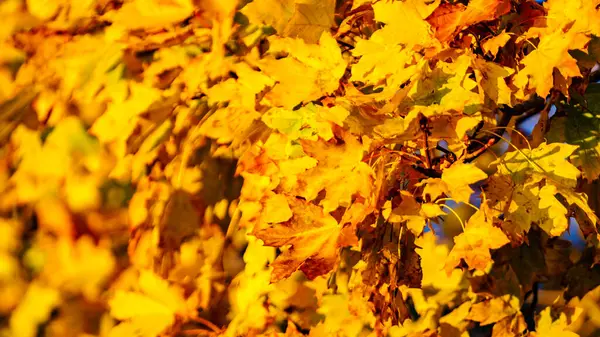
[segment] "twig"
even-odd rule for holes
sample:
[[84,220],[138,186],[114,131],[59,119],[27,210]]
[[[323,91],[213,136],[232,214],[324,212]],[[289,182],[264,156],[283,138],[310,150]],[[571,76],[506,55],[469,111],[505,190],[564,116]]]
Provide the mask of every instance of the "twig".
[[423,167],[415,164],[415,165],[412,166],[415,170],[431,178],[441,178],[441,172],[440,172],[437,170]]
[[217,333],[221,332],[221,329],[213,323],[208,320],[198,316],[193,316],[189,318],[194,321],[202,324],[206,326],[212,330]]
[[421,116],[419,121],[420,127],[424,135],[424,147],[423,151],[425,152],[426,164],[426,168],[431,170],[432,166],[431,159],[429,148],[429,143],[428,136],[430,135],[430,131],[428,127],[428,118],[422,115]]
[[521,311],[528,327],[528,330],[535,331],[535,315],[536,309],[538,302],[538,295],[539,285],[537,281],[533,285],[531,290],[525,295],[524,300],[525,300],[532,295],[532,301],[530,304],[524,303],[521,308]]
[[[513,107],[504,106],[498,109],[502,113],[499,122],[498,120],[497,128],[505,128],[510,122],[513,117],[522,115],[528,113],[532,113],[529,111],[536,111],[536,113],[542,110],[546,105],[546,100],[536,95],[527,101]],[[473,161],[484,152],[498,142],[501,138],[501,134],[491,134],[478,139],[475,143],[474,139],[470,140],[467,146],[467,153],[464,162],[468,163]]]
[[438,144],[437,146],[436,144],[436,149],[444,153],[450,162],[453,162],[457,160],[457,157],[455,153],[445,148],[444,148]]
[[188,330],[183,330],[179,332],[180,334],[187,335],[203,335],[208,336],[215,335],[216,333],[212,331],[203,329],[190,329]]

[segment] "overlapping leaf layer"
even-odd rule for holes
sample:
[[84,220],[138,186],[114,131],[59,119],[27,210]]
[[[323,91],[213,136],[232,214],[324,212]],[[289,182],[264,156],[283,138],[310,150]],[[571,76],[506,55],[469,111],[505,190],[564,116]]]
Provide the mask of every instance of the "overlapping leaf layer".
[[[600,330],[600,247],[599,227],[600,127],[600,0],[548,0],[542,5],[530,0],[0,0],[0,244],[0,335],[20,337],[53,336],[143,337],[166,336],[391,336],[597,336]],[[564,238],[568,233],[585,243],[579,248]]]

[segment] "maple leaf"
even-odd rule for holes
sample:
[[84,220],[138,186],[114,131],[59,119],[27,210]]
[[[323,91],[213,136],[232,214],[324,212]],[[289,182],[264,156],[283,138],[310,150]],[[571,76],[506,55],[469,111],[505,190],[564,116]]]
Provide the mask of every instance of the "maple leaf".
[[308,43],[316,43],[323,32],[327,31],[334,23],[335,2],[331,0],[322,1],[306,0],[301,1],[297,0],[257,0],[248,4],[241,10],[252,22],[265,24],[273,27],[281,36],[301,38]]
[[203,123],[198,130],[198,134],[216,139],[219,143],[223,144],[233,142],[235,146],[236,144],[245,141],[244,135],[252,131],[253,122],[261,117],[261,113],[256,110],[257,99],[257,95],[263,90],[274,85],[274,80],[262,72],[256,70],[244,63],[240,63],[232,66],[232,70],[236,75],[236,79],[230,78],[216,84],[205,90],[209,104],[214,105],[221,103],[226,103],[227,107],[218,109]]
[[135,0],[125,3],[119,11],[107,13],[107,17],[112,21],[114,26],[123,29],[145,29],[156,28],[175,23],[183,20],[193,12],[193,1],[189,0],[176,0],[165,3],[157,0]]
[[[369,40],[359,40],[352,52],[353,55],[360,58],[357,64],[352,67],[352,74],[351,81],[360,81],[366,84],[370,84],[379,85],[384,79],[389,82],[402,84],[412,77],[418,71],[418,67],[414,63],[418,62],[420,57],[401,45],[388,43],[382,36],[374,34]],[[390,56],[394,55],[392,63]]]
[[397,223],[406,222],[407,228],[413,232],[417,236],[421,234],[426,224],[426,219],[433,218],[446,214],[441,209],[439,205],[432,203],[419,204],[411,193],[404,191],[400,191],[401,203],[396,207],[391,210],[391,202],[386,202],[382,209],[382,214],[390,223]]
[[49,20],[54,18],[50,24],[56,27],[65,28],[75,24],[79,21],[94,14],[94,1],[64,1],[56,0],[50,1],[28,0],[26,2],[28,12],[34,16],[42,20]]
[[112,316],[122,321],[124,321],[112,328],[109,334],[111,336],[122,336],[134,334],[145,336],[157,336],[175,322],[176,315],[187,315],[187,310],[185,300],[183,296],[183,289],[170,285],[167,281],[148,271],[141,271],[139,278],[139,292],[133,291],[116,290],[109,302],[110,310]]
[[265,215],[262,220],[269,223],[279,223],[287,221],[293,216],[293,214],[288,202],[286,196],[281,194],[274,194],[266,199],[264,210]]
[[450,274],[455,267],[460,264],[463,259],[470,269],[475,269],[483,271],[493,262],[491,256],[490,249],[497,249],[510,242],[506,235],[498,228],[493,226],[490,220],[480,208],[468,221],[463,232],[454,238],[455,244],[450,253],[446,262],[445,269],[447,274]]
[[317,312],[326,317],[323,323],[325,327],[325,331],[329,333],[343,334],[349,336],[356,336],[363,330],[365,326],[369,326],[369,320],[373,325],[375,318],[365,302],[359,295],[351,296],[354,294],[333,294],[323,296]]
[[[544,142],[534,149],[524,149],[506,153],[501,161],[503,164],[498,166],[498,172],[505,175],[510,175],[516,183],[522,183],[532,175],[541,175],[566,186],[575,186],[578,177],[582,173],[567,160],[578,147],[569,144],[553,143],[548,144]],[[499,159],[493,163],[500,163]]]
[[[466,1],[202,0],[8,0],[1,1],[0,54],[0,293],[0,335],[31,337],[37,335],[160,336],[191,335],[320,337],[333,335],[448,336],[476,334],[477,326],[487,325],[493,336],[513,336],[536,324],[533,335],[572,335],[581,323],[594,322],[598,255],[596,178],[599,174],[594,82],[600,32],[600,0],[545,1],[473,0]],[[557,105],[554,117],[545,108],[529,145],[514,138],[508,151],[488,144],[480,123],[518,129],[533,96],[549,96],[548,106]],[[565,298],[578,295],[565,306],[556,305],[535,315],[520,314],[518,290],[529,291],[535,278],[567,278]],[[475,214],[463,203],[447,215],[442,229],[447,237],[468,218],[452,249],[423,228],[429,222],[437,232],[443,197],[464,203],[472,198],[474,184],[479,184],[483,200]],[[588,244],[578,262],[572,265],[566,241],[559,238],[568,228],[574,216]],[[578,190],[583,176],[588,195]],[[473,273],[455,269],[464,262]]]
[[34,337],[36,333],[39,324],[46,322],[50,317],[52,310],[62,303],[61,293],[56,289],[44,285],[38,281],[34,281],[29,285],[23,298],[17,307],[12,313],[9,319],[10,333],[15,336],[24,337]]
[[[579,146],[573,155],[573,164],[581,167],[583,176],[590,181],[594,180],[600,176],[600,144],[597,140],[596,134],[600,128],[599,120],[600,110],[598,107],[600,96],[600,86],[596,84],[590,84],[586,91],[585,98],[588,103],[581,107],[568,107],[569,112],[563,127],[565,131],[562,137],[569,144]],[[551,133],[557,129],[550,130]]]
[[112,274],[115,267],[115,259],[111,252],[104,247],[95,245],[90,237],[85,236],[80,238],[73,244],[66,239],[61,239],[57,242],[53,244],[43,244],[44,250],[46,250],[46,260],[42,271],[40,277],[57,289],[60,289],[66,293],[71,293],[76,294],[80,292],[87,298],[92,300],[97,298],[105,283]]
[[520,307],[520,300],[515,295],[507,294],[501,297],[495,297],[489,300],[473,304],[469,313],[467,319],[478,322],[482,325],[486,325],[497,322],[507,317],[509,317],[519,313]]
[[558,31],[542,36],[536,49],[527,55],[521,62],[525,67],[516,73],[513,83],[523,90],[530,88],[534,90],[539,96],[546,97],[549,93],[554,83],[553,72],[556,67],[563,77],[569,81],[573,77],[582,76],[576,61],[568,52],[570,49],[582,49],[589,42],[589,37],[572,30],[566,32]]
[[291,139],[300,139],[317,140],[319,137],[325,140],[329,140],[333,138],[332,123],[342,126],[344,120],[349,112],[340,107],[325,108],[311,103],[301,108],[293,111],[280,108],[272,108],[263,115],[261,119],[268,126],[285,134]]
[[[108,106],[107,111],[98,118],[90,128],[90,132],[97,137],[100,141],[105,143],[112,142],[125,142],[129,136],[134,130],[141,114],[151,106],[153,102],[161,98],[161,94],[159,90],[145,85],[133,82],[129,84],[130,96],[122,100],[114,101]],[[124,149],[116,153],[121,156],[125,156]]]
[[453,290],[459,285],[463,278],[462,272],[454,268],[450,277],[447,276],[439,262],[446,260],[450,251],[449,247],[444,244],[438,244],[436,236],[433,233],[429,232],[424,234],[416,240],[417,252],[421,257],[421,265],[423,272],[422,287],[432,286],[438,289],[444,289]]
[[505,213],[504,217],[503,228],[517,237],[530,230],[532,222],[538,224],[544,231],[553,236],[561,235],[568,227],[568,210],[564,205],[577,205],[586,215],[589,221],[595,222],[597,218],[587,205],[586,198],[573,192],[561,185],[554,185],[550,182],[546,182],[542,185],[538,180],[532,179],[522,184],[514,185],[511,180],[498,176],[493,176],[490,180],[486,193],[497,213]]
[[363,145],[351,136],[345,138],[345,144],[340,146],[318,143],[303,142],[302,147],[305,153],[311,158],[316,159],[318,165],[298,174],[298,178],[307,183],[292,185],[288,182],[283,182],[281,189],[287,193],[292,193],[308,200],[314,200],[325,189],[325,196],[318,202],[326,212],[331,212],[340,206],[349,207],[357,196],[361,196],[368,201],[363,202],[368,205],[372,194],[373,171],[367,164],[362,161],[364,150]]
[[480,22],[493,20],[502,15],[506,14],[511,9],[510,2],[506,0],[494,0],[492,1],[478,0],[469,1],[467,7],[460,3],[454,4],[444,4],[438,7],[426,20],[436,29],[435,35],[437,39],[443,42],[449,41],[457,33],[469,26]]
[[328,31],[335,23],[334,19],[335,9],[335,0],[304,0],[302,1],[296,1],[295,7],[295,11],[282,33],[282,35],[286,36],[302,38],[307,42],[312,43],[317,42],[322,33]]
[[415,117],[420,113],[428,117],[456,111],[464,112],[467,114],[471,114],[477,111],[479,105],[483,103],[482,98],[474,90],[477,86],[477,82],[471,79],[468,73],[472,63],[471,58],[467,55],[454,55],[455,57],[447,62],[439,62],[432,68],[426,64],[423,66],[422,73],[418,79],[418,82],[410,88],[407,95],[412,100],[404,100],[399,107],[400,111],[410,111],[408,118],[412,116]]
[[[565,26],[570,26],[570,29],[582,33],[591,33],[598,36],[600,32],[600,25],[597,20],[600,15],[597,7],[600,3],[596,0],[589,1],[579,0],[565,2],[554,0],[548,0],[543,6],[548,9],[547,22],[547,29],[553,31],[565,28]],[[580,15],[585,12],[587,15]]]
[[523,185],[512,186],[512,180],[495,175],[490,178],[488,186],[485,191],[489,201],[494,205],[493,208],[499,212],[508,211],[503,224],[503,228],[512,234],[519,236],[524,232],[528,232],[531,227],[532,222],[536,221],[539,217],[539,199],[536,195],[539,191],[539,186]]
[[324,32],[320,37],[318,45],[308,44],[301,39],[283,38],[278,37],[270,39],[269,55],[275,55],[279,53],[288,53],[288,57],[276,59],[272,57],[262,59],[260,65],[263,72],[275,80],[277,84],[265,96],[265,100],[272,105],[291,109],[299,103],[317,99],[336,90],[339,86],[339,80],[343,75],[347,65],[341,54],[340,48],[330,33]]
[[[558,319],[554,320],[552,316],[552,309],[548,307],[541,311],[539,319],[536,322],[536,331],[532,334],[535,336],[545,337],[556,336],[561,336],[574,337],[579,336],[577,333],[573,332],[568,329],[569,317],[564,313],[559,313]],[[581,310],[577,310],[574,316],[569,319],[574,320],[577,316],[581,315]]]
[[547,215],[547,219],[542,219],[543,221],[539,221],[540,227],[553,236],[558,236],[568,229],[568,223],[567,218],[568,210],[559,200],[555,198],[555,194],[557,194],[557,188],[552,185],[546,185],[539,190],[539,206],[540,210],[546,209]]
[[506,83],[506,79],[515,72],[511,68],[505,67],[492,62],[485,61],[484,59],[477,57],[473,61],[474,72],[478,83],[485,94],[487,94],[489,98],[498,104],[502,104],[511,105],[512,101],[511,99],[512,91]]
[[495,57],[500,49],[510,40],[511,36],[508,32],[504,32],[492,37],[484,42],[483,41],[482,48],[485,52],[490,54]]
[[244,14],[251,22],[263,24],[270,26],[278,32],[282,34],[296,10],[296,0],[255,0],[245,5],[240,12]]
[[467,330],[468,322],[466,319],[469,314],[470,309],[472,304],[469,302],[464,302],[459,306],[451,312],[447,314],[440,318],[440,331],[442,335],[449,333],[453,333],[457,330],[462,332]]
[[275,248],[264,246],[259,239],[252,236],[248,236],[248,245],[244,255],[245,266],[243,272],[238,274],[232,282],[232,286],[229,290],[229,295],[232,307],[229,313],[231,320],[226,331],[226,336],[236,336],[257,330],[261,330],[266,326],[271,314],[265,306],[266,296],[275,286],[269,282],[272,273],[267,269],[267,265],[275,259]]
[[[411,1],[405,2],[378,2],[372,5],[373,7],[375,19],[387,25],[374,33],[371,39],[377,41],[384,41],[393,45],[400,44],[409,49],[421,47],[427,47],[436,42],[431,39],[432,35],[431,27],[428,22],[424,20],[428,13],[425,5],[421,2]],[[437,3],[433,2],[430,7],[435,7]],[[403,31],[403,34],[398,34],[398,31]]]
[[303,200],[288,198],[289,205],[294,215],[290,220],[273,226],[269,228],[255,229],[253,235],[264,241],[265,245],[276,247],[291,246],[271,263],[273,270],[271,276],[271,283],[276,282],[291,275],[295,271],[299,269],[303,271],[310,280],[318,276],[326,274],[333,268],[338,256],[338,247],[337,242],[342,228],[333,217],[325,212],[321,208]]
[[487,174],[473,164],[457,163],[442,171],[442,178],[430,178],[419,184],[425,186],[424,193],[425,194],[430,196],[432,201],[437,199],[443,194],[449,195],[458,202],[469,202],[470,197],[474,190],[469,185],[487,178]]

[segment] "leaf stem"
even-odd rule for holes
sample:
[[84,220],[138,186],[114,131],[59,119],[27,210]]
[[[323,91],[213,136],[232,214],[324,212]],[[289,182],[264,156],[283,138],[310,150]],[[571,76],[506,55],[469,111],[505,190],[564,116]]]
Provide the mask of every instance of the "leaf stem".
[[[440,198],[435,201],[436,205],[438,202],[449,201],[455,201],[456,203],[456,200],[452,198]],[[461,202],[464,204],[469,206],[477,211],[479,210],[479,208],[470,203],[466,202]]]
[[455,215],[459,222],[463,230],[463,233],[465,230],[465,226],[463,221],[456,211],[454,210],[450,207],[444,204],[440,204],[440,206],[442,206],[446,208]]
[[[202,324],[206,326],[212,330],[213,331],[217,333],[221,332],[221,329],[213,323],[210,321],[204,318],[197,316],[191,316],[190,319],[194,321]],[[192,330],[188,330],[186,331],[190,331]]]

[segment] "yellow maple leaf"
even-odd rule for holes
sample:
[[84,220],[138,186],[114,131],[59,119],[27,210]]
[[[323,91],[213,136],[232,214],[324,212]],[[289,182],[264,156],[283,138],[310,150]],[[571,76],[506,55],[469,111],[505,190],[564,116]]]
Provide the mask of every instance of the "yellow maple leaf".
[[473,164],[456,163],[443,171],[441,179],[448,187],[451,196],[458,202],[468,202],[469,199],[473,191],[469,185],[487,178],[487,174]]
[[536,331],[532,333],[533,336],[540,337],[556,337],[560,336],[571,337],[578,337],[579,335],[569,329],[569,323],[574,320],[584,312],[580,309],[575,311],[573,317],[569,317],[564,313],[560,313],[557,319],[553,318],[551,307],[547,307],[539,313],[539,317],[536,321]]
[[311,103],[297,110],[291,110],[280,108],[272,108],[263,115],[261,119],[269,127],[287,135],[291,140],[300,139],[316,140],[320,137],[325,140],[330,140],[333,136],[332,124],[343,125],[343,121],[348,115],[348,111],[341,107],[337,106],[330,108],[323,107]]
[[250,22],[257,24],[264,24],[273,27],[278,33],[282,34],[296,10],[296,0],[255,0],[245,5],[240,12],[247,16]]
[[538,221],[541,228],[552,236],[559,236],[568,229],[568,218],[567,220],[568,209],[554,196],[558,192],[556,187],[552,185],[546,185],[539,190],[539,206],[540,210],[547,212],[547,218],[540,219],[543,221]]
[[422,287],[431,286],[438,289],[454,290],[460,283],[463,279],[463,274],[460,270],[454,269],[449,277],[445,272],[440,262],[446,260],[450,251],[449,247],[446,244],[438,243],[437,238],[432,232],[429,232],[416,239],[415,244],[419,247],[415,250],[421,258],[421,267],[423,271]]
[[169,1],[149,0],[134,0],[125,3],[118,11],[107,13],[107,17],[112,21],[114,26],[120,29],[147,29],[158,28],[179,22],[191,15],[194,9],[193,0],[173,0]]
[[157,336],[175,322],[176,315],[187,316],[187,311],[186,304],[183,295],[183,289],[171,285],[166,281],[151,272],[145,271],[141,271],[139,278],[139,292],[132,291],[116,290],[109,302],[111,316],[123,321],[111,329],[109,336],[113,337],[130,335],[133,333],[140,336]]
[[557,0],[549,0],[544,3],[544,7],[548,8],[547,23],[547,30],[556,31],[564,28],[569,25],[571,30],[583,33],[591,33],[597,36],[600,35],[600,23],[598,20],[600,16],[598,9],[600,1],[596,0],[575,0],[566,2]]
[[549,93],[554,84],[553,73],[554,69],[557,68],[564,78],[569,80],[573,77],[582,76],[576,61],[568,52],[570,49],[583,49],[589,40],[587,36],[572,30],[565,32],[558,30],[547,35],[542,36],[536,49],[527,55],[521,62],[525,67],[516,73],[513,83],[522,90],[529,89],[533,89],[540,97],[546,97]]
[[360,81],[369,84],[379,85],[384,80],[394,83],[402,84],[418,72],[418,68],[413,62],[419,60],[420,56],[412,52],[401,45],[387,42],[383,36],[373,34],[369,40],[360,39],[351,53],[355,56],[360,57],[360,61],[352,67],[352,74],[351,81]]
[[267,267],[268,263],[272,262],[275,258],[275,248],[264,246],[260,240],[252,236],[248,236],[248,245],[244,255],[245,266],[244,271],[237,275],[232,281],[232,285],[229,289],[229,295],[231,306],[229,313],[231,320],[225,333],[226,336],[231,337],[248,334],[249,331],[261,330],[267,325],[267,321],[270,317],[269,311],[264,304],[267,294],[274,289],[274,285],[269,282],[271,276],[271,272]]
[[454,238],[455,244],[446,261],[445,269],[448,275],[458,265],[464,260],[470,269],[475,269],[483,271],[493,262],[491,256],[490,249],[497,249],[510,242],[507,236],[498,228],[493,226],[490,220],[480,208],[468,221],[463,232]]
[[[321,191],[326,191],[325,196],[319,202],[325,212],[330,212],[340,207],[349,207],[356,196],[361,196],[367,200],[365,204],[369,204],[372,198],[373,188],[372,184],[374,177],[372,168],[366,163],[362,161],[364,153],[364,146],[352,136],[347,136],[343,145],[338,146],[325,143],[311,142],[302,142],[302,147],[305,153],[311,158],[316,159],[318,165],[299,174],[295,179],[288,181],[283,181],[280,188],[287,193],[301,196],[309,200],[315,200]],[[299,184],[296,179],[304,182]]]
[[282,36],[300,38],[309,43],[316,43],[323,32],[327,31],[331,27],[335,24],[334,19],[335,1],[331,0],[322,1],[308,0],[256,0],[247,4],[241,11],[253,23],[265,24],[272,27]]
[[510,175],[516,183],[522,183],[529,177],[533,175],[538,175],[547,177],[554,181],[567,186],[575,186],[577,179],[582,173],[567,160],[577,148],[577,146],[560,143],[552,143],[548,144],[545,142],[533,149],[524,149],[506,153],[503,158],[493,163],[503,163],[498,166],[498,172],[505,175]]
[[267,198],[263,211],[265,215],[262,220],[269,223],[278,223],[288,221],[293,215],[292,211],[289,206],[287,199],[284,195],[280,194],[274,194]]
[[382,209],[382,214],[386,220],[392,223],[397,223],[406,222],[407,228],[413,232],[415,236],[419,236],[422,232],[426,224],[426,219],[433,218],[446,214],[441,209],[439,205],[432,203],[419,204],[411,193],[406,191],[400,191],[401,203],[396,207],[390,210],[391,204],[390,200],[386,202]]
[[485,53],[489,53],[495,57],[500,49],[510,40],[511,36],[508,32],[503,32],[499,34],[488,39],[482,43],[482,49]]
[[411,100],[405,99],[399,106],[400,111],[406,110],[410,112],[407,118],[413,117],[414,119],[420,113],[428,117],[456,111],[465,112],[469,114],[476,112],[479,105],[483,104],[482,97],[474,90],[477,86],[477,82],[470,78],[469,70],[473,64],[470,55],[459,54],[450,59],[446,62],[438,62],[433,68],[429,63],[424,63],[415,84],[409,89],[408,96]]
[[495,63],[487,61],[477,56],[473,61],[474,72],[478,83],[487,96],[498,104],[504,104],[511,105],[512,90],[508,86],[505,80],[507,78],[515,72],[512,68],[505,67]]
[[324,32],[320,37],[318,45],[308,44],[300,39],[274,37],[270,39],[269,54],[274,55],[282,52],[289,53],[288,57],[277,59],[273,57],[262,58],[260,65],[263,72],[279,83],[265,95],[265,99],[273,106],[279,106],[291,109],[299,103],[317,99],[336,90],[339,86],[339,80],[344,73],[347,63],[342,57],[339,46],[329,32]]
[[519,298],[511,294],[507,294],[500,297],[496,297],[472,305],[469,313],[467,319],[478,322],[482,325],[486,325],[497,322],[505,318],[519,313],[521,304]]
[[47,321],[50,317],[51,311],[59,305],[62,301],[61,295],[59,291],[53,288],[44,285],[38,281],[34,281],[29,286],[22,300],[17,307],[11,314],[9,320],[10,332],[12,336],[19,337],[32,337],[36,336],[38,325]]
[[[115,141],[124,143],[134,130],[137,124],[139,115],[144,112],[157,100],[161,98],[161,91],[155,88],[135,82],[129,82],[130,95],[122,101],[113,101],[107,108],[106,112],[99,117],[90,128],[90,133],[96,136],[102,142],[107,143]],[[125,147],[124,144],[115,153],[120,157],[125,156]]]
[[115,259],[109,249],[100,245],[96,245],[89,236],[80,237],[75,243],[66,238],[62,238],[54,243],[47,243],[42,246],[45,251],[45,263],[40,275],[50,285],[65,292],[74,294],[81,293],[87,298],[91,300],[97,299],[103,288],[106,282],[113,273],[116,263]]
[[352,294],[329,294],[322,297],[317,312],[325,316],[324,325],[324,330],[331,335],[358,336],[364,328],[364,327],[374,323],[375,319],[367,303],[361,296]]
[[[376,20],[387,25],[374,33],[375,39],[392,44],[400,44],[405,45],[409,50],[417,46],[422,47],[428,47],[437,42],[432,38],[433,31],[429,23],[425,19],[427,16],[427,11],[423,10],[424,4],[421,2],[412,1],[402,2],[393,1],[395,2],[380,1],[372,5]],[[432,6],[435,7],[435,1]]]
[[83,18],[92,16],[94,13],[95,0],[74,1],[64,0],[53,0],[49,1],[31,0],[26,0],[28,12],[40,19],[45,20],[53,19],[50,25],[60,27],[68,26]]
[[43,146],[38,133],[18,128],[13,135],[13,144],[20,148],[17,152],[21,160],[17,171],[11,178],[14,184],[17,198],[11,202],[26,202],[37,201],[46,196],[64,196],[67,203],[75,211],[86,211],[94,209],[100,206],[101,200],[99,189],[112,167],[113,159],[102,147],[97,140],[86,131],[80,119],[71,115],[61,121],[48,135]]
[[300,38],[309,43],[314,43],[318,41],[322,33],[327,31],[335,24],[334,17],[336,5],[335,0],[295,0],[295,10],[290,20],[282,32],[283,36],[295,37]]
[[[533,223],[537,224],[547,233],[552,236],[558,236],[568,229],[568,209],[564,206],[577,205],[583,212],[589,221],[595,222],[597,217],[587,204],[587,199],[584,195],[573,192],[562,185],[554,185],[552,181],[546,181],[543,185],[538,179],[532,178],[520,184],[515,184],[509,177],[494,175],[489,181],[486,194],[497,215],[504,211],[503,229],[515,237],[521,237],[523,233],[529,231]],[[557,195],[561,195],[567,202],[562,202]]]
[[470,197],[474,190],[469,185],[487,178],[487,174],[473,164],[459,163],[454,164],[442,172],[442,178],[430,178],[418,184],[421,185],[425,185],[424,194],[430,196],[432,201],[436,199],[443,194],[450,195],[456,202],[469,202]]

